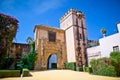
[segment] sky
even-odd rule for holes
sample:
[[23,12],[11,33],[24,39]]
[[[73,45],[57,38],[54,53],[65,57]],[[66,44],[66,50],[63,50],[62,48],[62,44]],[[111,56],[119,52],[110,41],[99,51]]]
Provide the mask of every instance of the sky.
[[34,32],[33,32],[35,25],[43,24],[49,26],[60,28],[60,24],[59,19],[71,8],[81,11],[85,14],[87,31],[89,41],[90,40],[98,40],[103,37],[100,31],[103,27],[104,28],[107,30],[107,36],[111,35],[117,32],[117,27],[116,25],[119,21],[120,23],[120,0],[0,0],[0,13],[3,13],[11,16],[15,18],[19,21],[19,26],[16,37],[14,40],[14,42],[21,43],[26,43],[26,41],[27,37],[31,37],[34,38]]

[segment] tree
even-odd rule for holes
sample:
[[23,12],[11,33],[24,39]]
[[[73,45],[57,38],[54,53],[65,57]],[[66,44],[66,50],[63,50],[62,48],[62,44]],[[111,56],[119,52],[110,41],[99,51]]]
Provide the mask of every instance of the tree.
[[34,38],[28,37],[26,40],[27,43],[30,44],[30,53],[34,53],[35,51],[35,41],[32,39]]
[[110,57],[112,64],[115,68],[117,75],[118,76],[120,76],[120,52],[111,52],[110,55]]
[[35,51],[35,41],[34,41],[30,43],[31,47],[30,53],[28,54],[29,60],[29,69],[34,69],[34,65],[36,60],[37,55]]
[[4,58],[6,55],[7,53],[9,57],[9,49],[12,43],[12,41],[16,34],[18,27],[18,20],[10,16],[0,13],[0,69],[1,67],[2,66],[4,62]]
[[[21,65],[23,64],[23,68],[27,68],[31,70],[34,69],[34,65],[36,60],[37,55],[35,51],[35,41],[32,41],[34,40],[30,37],[28,37],[26,41],[28,41],[26,42],[30,44],[30,52],[27,54],[23,55],[21,61],[19,61],[23,63],[18,64],[18,65],[22,64]],[[18,62],[18,63],[19,63],[20,62]]]
[[105,28],[102,28],[101,31],[104,37],[106,36],[106,32],[107,32]]
[[29,45],[30,44],[33,42],[33,38],[29,37],[26,39],[26,41]]

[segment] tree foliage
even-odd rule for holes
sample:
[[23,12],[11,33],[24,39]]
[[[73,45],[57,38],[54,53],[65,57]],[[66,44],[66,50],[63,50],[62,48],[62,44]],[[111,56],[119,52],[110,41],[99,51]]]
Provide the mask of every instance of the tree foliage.
[[116,74],[114,66],[111,65],[111,62],[109,58],[101,58],[99,59],[95,59],[91,60],[91,62],[90,63],[92,68],[93,74],[101,75],[108,76],[116,76]]
[[[31,47],[31,49],[29,53],[22,56],[22,58],[20,62],[22,63],[18,64],[19,66],[21,64],[23,68],[27,68],[31,70],[35,69],[34,68],[34,66],[36,59],[37,55],[35,51],[35,42],[34,41],[30,43]],[[19,68],[19,67],[18,66],[18,68]]]
[[70,63],[66,62],[65,64],[65,68],[68,69],[72,70],[76,70],[76,63],[74,62],[68,62]]
[[16,34],[18,27],[18,20],[10,16],[0,13],[0,66],[4,65],[1,63],[4,63],[3,59],[5,55],[6,57],[7,52],[9,49],[11,45],[12,41]]
[[104,27],[103,29],[102,27],[101,32],[103,35],[104,36],[105,36],[107,31]]
[[2,58],[3,61],[1,67],[0,65],[0,69],[9,69],[12,64],[14,61],[14,57],[11,55],[3,57]]
[[116,76],[116,74],[114,66],[105,64],[101,65],[101,67],[97,69],[97,73],[95,73],[99,75],[110,76]]
[[30,44],[33,42],[33,38],[29,37],[26,39],[26,41],[29,45]]
[[117,73],[117,76],[120,76],[120,52],[111,52],[110,54],[110,58],[113,66],[114,66]]
[[93,58],[90,62],[93,72],[94,73],[96,73],[97,70],[98,60],[94,59]]
[[6,15],[0,13],[0,55],[1,54],[5,52],[1,52],[1,51],[5,51],[5,49],[6,49],[11,46],[8,45],[13,42],[12,41],[16,34],[18,27],[18,20],[10,16]]

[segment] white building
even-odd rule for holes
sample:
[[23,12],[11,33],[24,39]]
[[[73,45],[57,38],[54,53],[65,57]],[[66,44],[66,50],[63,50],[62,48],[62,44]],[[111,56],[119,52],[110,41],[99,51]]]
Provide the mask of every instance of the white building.
[[111,52],[115,51],[119,51],[120,43],[120,23],[117,24],[118,29],[118,33],[116,33],[112,35],[105,37],[104,37],[100,39],[99,38],[99,43],[100,45],[93,47],[87,48],[88,62],[90,66],[90,60],[93,59],[104,57],[109,57]]

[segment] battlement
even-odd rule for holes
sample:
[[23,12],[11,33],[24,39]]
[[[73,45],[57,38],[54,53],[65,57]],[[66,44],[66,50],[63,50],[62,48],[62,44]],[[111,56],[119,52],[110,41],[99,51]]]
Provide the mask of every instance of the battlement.
[[66,12],[60,19],[60,23],[61,22],[70,15],[73,14],[77,14],[78,13],[82,15],[84,15],[82,12],[72,8]]

